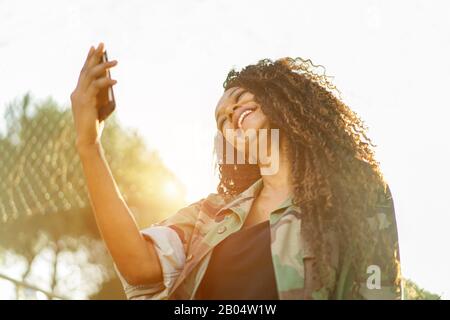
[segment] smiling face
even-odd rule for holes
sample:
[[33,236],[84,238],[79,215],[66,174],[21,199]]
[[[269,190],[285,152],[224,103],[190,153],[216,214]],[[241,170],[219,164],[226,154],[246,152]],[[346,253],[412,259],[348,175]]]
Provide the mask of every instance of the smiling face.
[[256,134],[255,139],[258,139],[258,129],[269,129],[269,120],[262,111],[260,105],[256,102],[252,93],[241,87],[232,87],[225,91],[218,103],[215,112],[217,128],[231,145],[239,151],[244,152],[249,149],[245,147],[252,141],[248,141],[249,137],[246,133],[251,129],[255,130]]

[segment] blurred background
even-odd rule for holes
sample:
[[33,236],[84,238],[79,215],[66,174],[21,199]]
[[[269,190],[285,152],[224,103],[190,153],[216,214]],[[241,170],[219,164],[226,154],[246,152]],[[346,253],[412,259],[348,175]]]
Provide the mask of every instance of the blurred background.
[[173,1],[52,1],[0,0],[0,299],[124,299],[123,292],[114,272],[110,258],[99,236],[90,206],[80,164],[74,146],[74,133],[69,97],[90,46],[104,42],[110,58],[120,62],[110,73],[119,82],[115,87],[117,110],[107,121],[102,140],[114,176],[140,226],[144,227],[215,191],[217,180],[214,172],[213,141],[215,132],[214,109],[223,90],[222,84],[230,68],[240,68],[264,58],[275,59],[286,56],[309,58],[315,63],[324,65],[343,95],[344,101],[363,118],[370,129],[369,134],[377,146],[377,156],[393,193],[398,223],[403,276],[407,282],[406,298],[413,299],[450,299],[450,256],[447,247],[450,243],[449,165],[450,161],[448,87],[450,79],[450,5],[445,1],[382,1],[368,0],[338,1]]

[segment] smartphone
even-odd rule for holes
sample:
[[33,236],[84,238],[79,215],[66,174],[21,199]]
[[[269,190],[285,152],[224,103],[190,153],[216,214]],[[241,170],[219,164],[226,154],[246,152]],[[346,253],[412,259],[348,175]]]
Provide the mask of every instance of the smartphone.
[[[113,87],[109,86],[103,89],[99,92],[97,97],[99,102],[98,117],[99,121],[105,120],[115,109],[116,105],[114,96]],[[105,50],[103,53],[101,62],[103,63],[108,61],[107,51]],[[109,69],[106,69],[106,76],[111,78]]]

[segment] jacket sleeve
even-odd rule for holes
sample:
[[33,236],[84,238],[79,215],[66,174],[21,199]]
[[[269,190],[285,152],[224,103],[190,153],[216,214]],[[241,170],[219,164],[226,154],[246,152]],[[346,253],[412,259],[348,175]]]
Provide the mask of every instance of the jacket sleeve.
[[348,261],[345,262],[340,276],[345,280],[341,282],[341,298],[346,299],[387,300],[394,300],[402,298],[402,287],[400,273],[400,258],[397,227],[393,199],[389,188],[387,185],[385,190],[380,193],[375,215],[369,218],[369,225],[377,230],[376,237],[373,242],[372,254],[368,262],[359,272],[355,272],[350,266]]
[[117,274],[124,288],[128,300],[162,300],[167,299],[170,290],[184,267],[186,254],[199,212],[200,208],[200,201],[180,210],[176,213],[160,222],[153,224],[149,227],[141,230],[142,235],[154,244],[161,266],[163,275],[163,279],[161,282],[149,285],[130,285],[119,272],[118,268],[114,265]]

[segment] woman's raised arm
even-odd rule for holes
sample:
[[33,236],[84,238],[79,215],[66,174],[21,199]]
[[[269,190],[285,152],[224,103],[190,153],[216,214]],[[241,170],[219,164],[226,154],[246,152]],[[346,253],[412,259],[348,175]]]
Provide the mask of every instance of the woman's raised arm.
[[134,285],[154,283],[162,281],[162,275],[161,266],[153,244],[142,236],[134,219],[117,186],[106,160],[100,141],[103,123],[98,121],[98,106],[97,95],[99,90],[115,84],[117,82],[105,76],[105,69],[116,66],[117,60],[104,63],[99,63],[103,50],[102,42],[96,49],[91,47],[79,77],[77,86],[71,95],[72,110],[76,132],[76,146],[81,160],[91,202],[99,230],[117,267],[127,282]]

